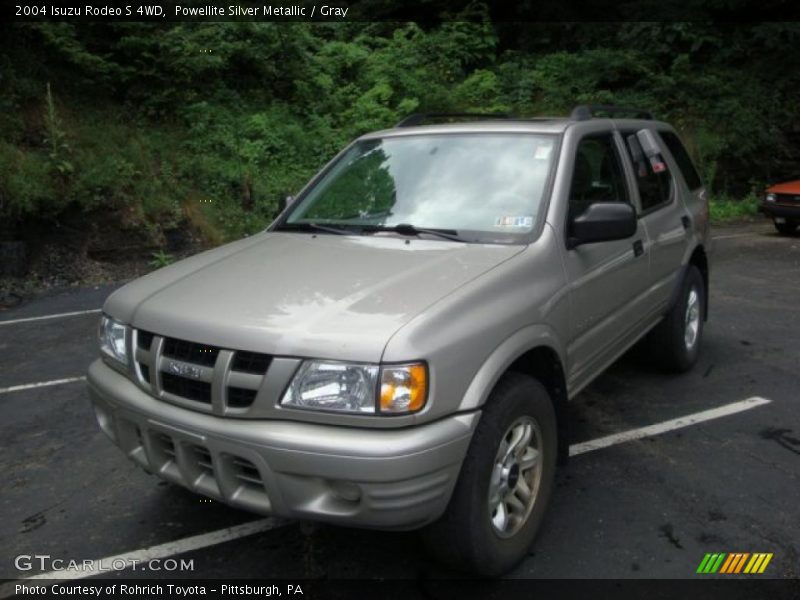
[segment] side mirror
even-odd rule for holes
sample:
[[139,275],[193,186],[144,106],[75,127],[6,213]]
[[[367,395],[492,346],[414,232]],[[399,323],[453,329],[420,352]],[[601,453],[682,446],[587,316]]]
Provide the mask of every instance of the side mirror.
[[295,197],[291,195],[287,195],[283,200],[281,210],[285,210],[293,201]]
[[637,229],[636,213],[633,207],[629,204],[621,202],[592,204],[580,215],[572,219],[569,229],[568,248],[572,249],[580,245],[599,242],[625,239],[634,235]]

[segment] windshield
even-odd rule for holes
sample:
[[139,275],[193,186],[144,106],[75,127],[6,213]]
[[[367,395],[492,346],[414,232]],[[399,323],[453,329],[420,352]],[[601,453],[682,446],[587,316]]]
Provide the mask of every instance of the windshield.
[[454,232],[466,241],[513,242],[533,229],[540,208],[551,166],[555,137],[547,134],[475,134],[417,135],[359,141],[353,145],[306,194],[284,222],[288,226],[308,224],[377,230],[409,225],[417,229],[440,229]]

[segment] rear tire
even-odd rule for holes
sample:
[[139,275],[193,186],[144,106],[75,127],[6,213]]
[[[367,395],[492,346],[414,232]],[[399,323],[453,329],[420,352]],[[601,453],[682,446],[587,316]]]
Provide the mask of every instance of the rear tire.
[[784,235],[791,235],[797,230],[798,226],[798,221],[787,220],[782,223],[774,222],[775,227],[779,234]]
[[554,407],[547,391],[538,381],[526,375],[511,372],[505,375],[497,385],[486,404],[475,432],[447,510],[442,518],[423,530],[423,538],[430,552],[440,561],[459,571],[484,577],[495,577],[507,573],[525,557],[541,523],[553,488],[557,454],[557,431]]
[[690,264],[681,283],[678,300],[659,325],[650,333],[648,350],[656,365],[665,371],[678,373],[690,370],[698,360],[701,343],[705,316],[706,294],[704,280],[698,268]]

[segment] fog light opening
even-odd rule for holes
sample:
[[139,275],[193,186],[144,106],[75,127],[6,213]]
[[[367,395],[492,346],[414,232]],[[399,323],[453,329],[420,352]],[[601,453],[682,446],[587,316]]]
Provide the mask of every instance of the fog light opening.
[[362,494],[360,487],[354,483],[343,481],[331,481],[329,484],[332,492],[339,499],[354,503],[360,501]]

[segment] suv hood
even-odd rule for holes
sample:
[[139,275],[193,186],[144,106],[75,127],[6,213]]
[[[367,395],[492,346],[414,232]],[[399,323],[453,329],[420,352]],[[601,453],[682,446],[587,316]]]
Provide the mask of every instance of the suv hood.
[[284,355],[378,362],[390,337],[408,321],[447,294],[523,250],[524,246],[484,245],[382,236],[340,236],[336,235],[268,232],[212,250],[159,270],[124,286],[107,299],[104,312],[137,328],[172,337],[223,347]]

